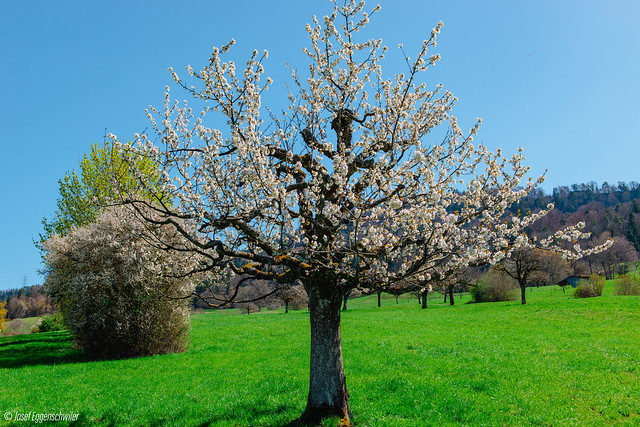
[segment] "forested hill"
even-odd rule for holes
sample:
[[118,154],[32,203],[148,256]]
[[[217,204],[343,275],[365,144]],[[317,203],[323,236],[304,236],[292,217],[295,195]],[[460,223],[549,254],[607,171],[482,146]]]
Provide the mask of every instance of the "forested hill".
[[545,194],[541,189],[537,189],[528,196],[522,199],[515,207],[516,210],[520,209],[525,212],[530,210],[533,211],[544,208],[549,203],[554,203],[556,209],[563,213],[569,213],[577,211],[583,206],[592,203],[599,203],[604,207],[614,207],[618,205],[636,200],[640,201],[640,184],[634,181],[627,183],[621,182],[613,186],[605,182],[599,187],[594,181],[586,184],[574,184],[570,187],[564,186],[554,188],[551,195]]
[[565,186],[554,188],[552,194],[546,194],[538,188],[511,208],[512,214],[525,213],[545,208],[550,203],[554,203],[555,209],[550,213],[532,226],[531,232],[538,235],[544,235],[566,226],[582,221],[586,223],[586,231],[591,232],[594,239],[612,237],[619,239],[627,239],[640,253],[640,184],[636,181],[628,183],[621,182],[612,186],[605,182],[600,186],[593,182],[585,184],[575,184],[569,187]]

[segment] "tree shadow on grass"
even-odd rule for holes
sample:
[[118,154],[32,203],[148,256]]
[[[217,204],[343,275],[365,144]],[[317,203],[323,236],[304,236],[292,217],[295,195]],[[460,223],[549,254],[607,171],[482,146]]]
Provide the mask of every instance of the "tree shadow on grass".
[[16,368],[26,366],[64,364],[82,362],[90,360],[83,352],[72,347],[72,339],[70,334],[66,331],[21,335],[4,338],[0,344],[0,367],[5,368]]
[[[248,402],[246,403],[240,402],[229,407],[230,411],[226,413],[223,417],[214,417],[197,420],[193,420],[194,412],[186,410],[159,415],[154,418],[139,420],[137,425],[150,425],[158,427],[165,427],[179,425],[190,425],[196,427],[205,427],[225,425],[234,426],[245,426],[260,425],[266,427],[285,427],[289,426],[293,427],[302,426],[297,422],[293,422],[289,423],[276,420],[270,422],[262,420],[265,416],[276,416],[286,412],[290,409],[287,405],[267,406],[257,406]],[[96,419],[90,420],[85,419],[70,425],[75,426],[95,424],[102,426],[115,426],[128,423],[132,420],[123,419],[121,414],[112,411],[108,411]]]
[[[274,405],[266,404],[262,405],[258,402],[254,401],[239,401],[227,407],[222,418],[212,418],[206,421],[195,423],[194,426],[201,427],[205,427],[221,425],[231,425],[235,426],[252,425],[259,425],[267,427],[294,427],[303,426],[298,419],[291,421],[282,418],[284,413],[290,413],[293,405],[280,404]],[[265,418],[273,418],[266,422]]]

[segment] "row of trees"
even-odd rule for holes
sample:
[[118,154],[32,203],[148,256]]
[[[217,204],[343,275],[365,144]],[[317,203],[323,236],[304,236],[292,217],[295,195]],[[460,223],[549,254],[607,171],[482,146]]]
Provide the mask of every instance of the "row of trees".
[[[266,55],[254,51],[239,71],[234,60],[226,60],[234,43],[215,49],[200,72],[187,67],[187,81],[171,70],[175,82],[193,96],[199,113],[184,103],[172,102],[167,89],[164,108],[148,110],[153,135],[135,135],[135,145],[120,142],[115,135],[109,135],[128,179],[109,178],[107,187],[115,198],[104,202],[123,204],[121,213],[138,238],[112,236],[106,231],[99,232],[100,253],[118,255],[106,264],[106,282],[123,283],[130,276],[121,273],[120,264],[137,268],[135,278],[162,278],[162,283],[194,278],[215,283],[230,273],[236,277],[230,286],[199,296],[211,306],[252,303],[256,298],[275,296],[300,283],[308,297],[311,330],[310,381],[304,420],[315,423],[328,416],[338,416],[349,423],[349,398],[342,360],[340,309],[346,295],[355,290],[369,293],[404,286],[429,286],[469,267],[498,263],[519,250],[538,246],[574,259],[605,249],[610,243],[584,251],[576,242],[587,237],[579,224],[534,241],[525,236],[525,229],[551,211],[552,206],[526,216],[505,219],[506,210],[543,180],[523,182],[528,168],[523,165],[521,150],[509,157],[472,142],[481,122],[464,132],[452,112],[457,99],[440,85],[428,85],[421,76],[439,61],[439,55],[431,53],[443,23],[438,24],[411,59],[406,55],[407,73],[385,77],[381,68],[387,49],[379,39],[359,40],[359,33],[379,7],[367,14],[363,2],[335,2],[331,14],[306,26],[310,43],[303,51],[311,62],[304,76],[293,70],[288,109],[280,115],[262,115],[262,94],[273,82],[263,77]],[[64,225],[43,237],[49,270],[48,281],[65,314],[72,314],[92,289],[80,287],[81,277],[99,279],[101,274],[79,250],[83,245]],[[193,296],[189,290],[168,288],[159,293],[156,287],[146,292],[175,301]],[[266,293],[257,297],[243,295],[248,281],[267,281]],[[134,262],[119,257],[124,248],[132,248]],[[207,127],[208,122],[227,125],[222,129]],[[78,288],[63,285],[75,277]]]
[[537,189],[521,199],[514,205],[514,209],[529,210],[541,209],[549,203],[554,203],[558,211],[564,213],[569,213],[577,211],[583,206],[591,204],[599,204],[605,207],[612,207],[634,201],[640,198],[640,183],[632,181],[631,183],[620,182],[616,185],[611,185],[605,182],[600,186],[595,182],[576,184],[569,186],[563,186],[557,187],[552,190],[552,194],[545,194],[542,189]]
[[5,291],[6,301],[5,299],[7,313],[6,316],[11,319],[40,316],[53,313],[54,306],[48,293],[42,286],[35,285],[9,291]]
[[225,307],[240,309],[248,314],[259,311],[263,308],[273,309],[285,306],[285,314],[292,308],[297,310],[307,306],[308,298],[304,288],[299,283],[283,286],[264,280],[248,280],[239,286],[238,282],[244,277],[234,277],[231,273],[218,278],[218,282],[214,284],[202,284],[195,289],[196,296],[192,297],[192,308],[197,309],[206,309],[216,305],[210,301],[223,301],[229,298],[230,289],[239,289],[236,297]]
[[[510,295],[511,281],[520,289],[522,302],[526,304],[526,287],[556,284],[569,275],[592,275],[601,274],[607,279],[612,279],[617,275],[622,275],[635,268],[639,253],[625,236],[612,237],[608,230],[597,236],[593,236],[583,244],[586,248],[599,246],[609,241],[613,242],[609,249],[569,262],[556,252],[534,248],[514,251],[511,256],[501,261],[489,272],[484,269],[465,269],[433,283],[440,292],[454,305],[454,292],[458,290],[467,290],[471,287],[480,300],[501,300]],[[407,293],[414,293],[421,298],[423,293],[426,297],[425,286],[420,283],[403,283],[379,288],[379,292],[386,292],[397,296]],[[235,307],[243,308],[248,312],[259,311],[261,307],[275,307],[283,305],[278,298],[267,298],[262,301],[231,305]],[[242,299],[250,299],[266,293],[263,281],[261,290],[257,287],[248,286],[240,292]],[[305,304],[304,292],[298,292],[300,303]],[[206,307],[205,303],[196,298],[197,306]],[[343,309],[346,309],[347,295],[343,300]],[[483,291],[477,291],[482,286],[486,288],[482,297]],[[426,308],[426,298],[422,306]],[[633,201],[634,205],[640,201]]]

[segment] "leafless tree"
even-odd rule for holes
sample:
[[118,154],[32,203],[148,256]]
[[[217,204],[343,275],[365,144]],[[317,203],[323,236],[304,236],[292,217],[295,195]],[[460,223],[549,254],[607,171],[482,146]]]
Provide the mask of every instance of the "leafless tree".
[[521,292],[521,303],[526,305],[526,287],[530,280],[537,274],[543,273],[548,255],[546,251],[538,249],[519,249],[512,252],[511,256],[502,260],[502,262],[494,266],[495,270],[503,272],[517,281]]

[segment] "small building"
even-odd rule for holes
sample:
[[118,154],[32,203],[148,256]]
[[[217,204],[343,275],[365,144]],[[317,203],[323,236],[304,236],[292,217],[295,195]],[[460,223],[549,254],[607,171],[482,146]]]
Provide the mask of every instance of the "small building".
[[558,285],[563,286],[569,285],[573,288],[576,288],[581,280],[585,280],[589,278],[589,276],[587,275],[571,275],[559,282],[558,281]]

